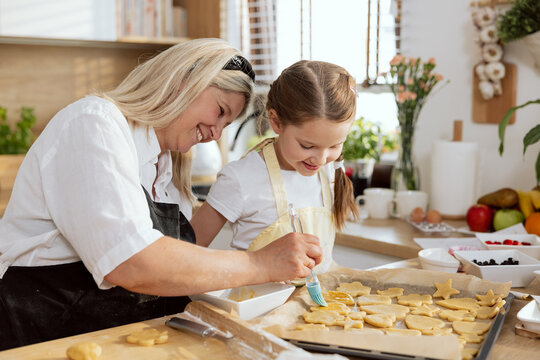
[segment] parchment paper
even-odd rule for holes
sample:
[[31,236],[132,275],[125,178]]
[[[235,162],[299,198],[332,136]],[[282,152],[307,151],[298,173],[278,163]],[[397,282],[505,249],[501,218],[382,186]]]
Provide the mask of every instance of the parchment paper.
[[[253,327],[263,329],[282,338],[300,340],[372,350],[385,351],[402,354],[444,359],[461,359],[460,350],[456,335],[436,336],[414,336],[382,335],[353,330],[344,331],[342,326],[330,326],[330,331],[318,330],[301,331],[295,330],[297,324],[305,323],[301,315],[309,310],[315,304],[311,299],[306,288],[297,288],[285,304],[264,316],[248,321]],[[339,284],[345,282],[360,281],[363,285],[372,287],[371,294],[376,294],[376,290],[382,290],[392,287],[400,287],[404,289],[404,294],[418,293],[432,295],[436,290],[434,282],[442,283],[451,278],[453,288],[460,290],[460,294],[451,297],[470,297],[475,298],[475,294],[485,294],[490,288],[496,294],[508,295],[512,283],[496,283],[465,274],[455,274],[415,269],[386,269],[367,271],[358,270],[342,267],[338,267],[332,271],[318,276],[321,283],[322,291],[336,290]],[[398,320],[395,327],[406,328],[402,320]],[[364,328],[375,328],[370,325],[364,324]],[[446,321],[446,327],[451,327],[451,323]],[[473,347],[477,345],[467,344],[467,347]],[[434,306],[436,301],[441,298],[434,298]],[[476,320],[482,322],[491,320]]]

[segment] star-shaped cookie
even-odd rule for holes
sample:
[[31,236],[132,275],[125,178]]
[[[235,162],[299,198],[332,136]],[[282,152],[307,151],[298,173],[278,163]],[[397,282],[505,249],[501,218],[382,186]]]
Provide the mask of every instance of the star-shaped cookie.
[[477,301],[479,305],[486,306],[491,306],[498,302],[502,297],[502,295],[496,294],[495,294],[490,288],[486,293],[485,295],[476,294]]
[[460,293],[460,291],[456,289],[452,288],[452,279],[448,279],[445,283],[440,283],[436,282],[434,283],[437,289],[437,290],[433,295],[433,297],[441,297],[445,300],[447,300],[451,295],[455,295]]

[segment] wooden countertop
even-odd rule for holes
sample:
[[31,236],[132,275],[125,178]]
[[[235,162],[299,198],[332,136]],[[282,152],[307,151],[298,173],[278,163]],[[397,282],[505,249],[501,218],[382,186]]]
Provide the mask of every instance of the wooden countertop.
[[[172,358],[189,359],[192,352],[204,358],[223,359],[230,358],[225,344],[213,339],[205,339],[188,333],[170,330],[170,343],[150,348],[143,348],[124,343],[124,337],[130,333],[148,326],[160,329],[167,329],[163,322],[169,317],[164,317],[142,322],[32,345],[0,352],[0,358],[26,360],[35,359],[54,360],[65,359],[65,351],[70,345],[84,341],[94,341],[107,346],[107,357],[102,356],[103,359],[121,358],[144,359],[168,359]],[[348,224],[347,229],[338,236],[340,244],[383,253],[408,259],[385,265],[376,268],[420,268],[419,262],[415,256],[419,248],[412,240],[412,237],[427,236],[401,220],[389,220],[365,221],[360,224]],[[540,351],[540,341],[515,335],[516,313],[529,302],[515,297],[498,339],[490,353],[489,360],[534,359]],[[540,282],[535,279],[525,288],[515,289],[520,292],[540,295]],[[458,233],[451,236],[464,236]],[[457,223],[452,226],[462,226]]]
[[[112,359],[197,359],[234,359],[229,350],[225,344],[213,339],[204,338],[190,333],[172,330],[163,324],[169,316],[150,320],[51,341],[8,350],[0,353],[0,358],[5,359],[32,360],[56,360],[65,359],[65,352],[68,347],[76,343],[91,341],[101,344],[104,348],[103,360]],[[513,302],[499,336],[493,348],[490,353],[489,360],[514,360],[534,359],[540,351],[540,341],[516,335],[514,329],[517,319],[515,314],[530,301],[516,298]],[[150,347],[142,347],[125,343],[125,337],[132,332],[147,327],[152,327],[161,330],[169,330],[169,343]],[[409,259],[382,266],[376,268],[419,268],[419,263],[417,259]],[[540,295],[540,282],[533,280],[527,288],[520,288],[516,291]]]
[[[418,252],[421,248],[414,242],[413,238],[418,237],[461,237],[468,236],[458,232],[446,233],[443,235],[435,233],[424,233],[403,220],[399,219],[386,219],[382,220],[372,219],[366,219],[359,222],[347,222],[346,227],[341,231],[336,234],[335,243],[341,245],[405,259],[414,258],[418,256]],[[463,227],[466,223],[464,221],[444,221],[455,228]]]

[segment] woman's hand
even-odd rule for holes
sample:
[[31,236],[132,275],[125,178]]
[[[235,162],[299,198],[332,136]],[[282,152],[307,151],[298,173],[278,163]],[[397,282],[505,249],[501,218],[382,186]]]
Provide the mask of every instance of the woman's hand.
[[252,253],[255,257],[257,267],[262,270],[267,276],[266,281],[285,281],[294,279],[307,277],[310,273],[312,268],[322,261],[322,249],[316,236],[308,234],[294,233],[289,233],[267,245],[263,248]]

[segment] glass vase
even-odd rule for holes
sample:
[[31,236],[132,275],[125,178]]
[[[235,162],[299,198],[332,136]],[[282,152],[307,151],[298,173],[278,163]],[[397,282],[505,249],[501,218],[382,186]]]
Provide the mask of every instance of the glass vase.
[[420,190],[420,176],[418,167],[415,162],[413,156],[414,125],[405,123],[400,121],[401,124],[399,128],[398,139],[398,157],[391,172],[391,188],[396,191],[409,190]]

